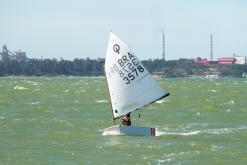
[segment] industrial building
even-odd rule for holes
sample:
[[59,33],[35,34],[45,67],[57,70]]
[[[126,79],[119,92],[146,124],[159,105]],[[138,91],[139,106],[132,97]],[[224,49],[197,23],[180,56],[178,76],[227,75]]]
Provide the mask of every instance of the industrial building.
[[217,58],[217,61],[209,61],[208,59],[204,58],[202,58],[198,57],[196,61],[199,64],[209,65],[212,64],[222,64],[226,65],[237,64],[246,64],[247,62],[246,56],[234,56],[232,57],[223,57]]
[[204,58],[203,59],[199,57],[198,57],[196,61],[197,63],[207,65],[212,64],[216,64],[219,62],[217,61],[210,60],[210,62],[208,59]]
[[6,45],[3,45],[2,50],[2,52],[0,52],[0,60],[4,61],[9,60],[24,61],[28,60],[27,59],[26,52],[21,51],[21,50],[13,52],[9,50],[8,50]]
[[235,64],[246,64],[247,62],[247,60],[246,56],[244,56],[234,55],[234,57],[236,60]]
[[233,57],[221,57],[216,60],[218,61],[214,61],[213,58],[213,36],[211,33],[210,38],[210,60],[209,60],[205,58],[201,59],[203,58],[199,57],[196,59],[196,63],[201,64],[207,65],[214,64],[222,64],[226,65],[239,64],[246,64],[247,62],[246,56],[238,56],[234,54],[233,53]]
[[219,65],[220,64],[235,64],[236,60],[234,57],[221,57],[217,59]]

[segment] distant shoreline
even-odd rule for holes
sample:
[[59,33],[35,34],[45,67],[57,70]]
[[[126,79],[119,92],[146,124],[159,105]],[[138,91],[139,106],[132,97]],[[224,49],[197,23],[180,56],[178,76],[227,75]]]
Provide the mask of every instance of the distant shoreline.
[[[30,60],[23,62],[13,61],[0,61],[0,76],[3,77],[61,77],[104,77],[104,62],[98,60],[88,59],[76,59],[72,61],[61,60],[61,61],[47,59],[43,60],[30,59]],[[154,60],[146,60],[142,61],[143,66],[152,74],[162,77],[173,78],[196,76],[200,76],[204,77],[207,75],[217,75],[221,77],[234,77],[239,78],[247,76],[247,64],[242,65],[238,64],[231,65],[215,64],[211,64],[207,65],[199,64],[194,61],[186,59],[175,60],[171,61],[164,61],[160,59],[156,59]]]
[[[96,79],[105,79],[105,76],[20,76],[10,75],[8,76],[0,76],[0,79],[5,78],[75,78]],[[183,78],[187,79],[185,78],[194,79],[226,79],[230,78],[239,79],[246,79],[245,77],[241,77],[225,76],[221,76],[217,78],[208,78],[204,76],[195,76],[191,75],[193,76],[183,77],[162,77],[162,76],[160,77],[155,75],[151,75],[156,79],[170,79]]]

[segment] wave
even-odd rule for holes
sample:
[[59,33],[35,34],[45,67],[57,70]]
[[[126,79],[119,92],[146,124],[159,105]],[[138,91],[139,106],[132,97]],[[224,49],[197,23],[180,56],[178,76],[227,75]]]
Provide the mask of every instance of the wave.
[[18,85],[13,88],[16,90],[24,90],[29,89]]
[[188,132],[184,131],[179,132],[165,131],[161,131],[157,130],[156,132],[156,136],[163,136],[172,135],[187,136],[191,136],[201,134],[213,134],[218,135],[236,133],[240,131],[247,130],[247,126],[245,124],[244,126],[240,126],[236,128],[220,128],[204,129],[200,130],[186,131]]
[[1,116],[0,115],[0,119],[5,119],[5,117]]
[[215,93],[218,91],[214,89],[212,89],[207,91]]
[[28,81],[24,80],[23,82],[27,84],[31,84],[35,86],[40,85],[42,85],[40,83],[32,81]]
[[220,104],[221,105],[227,105],[231,106],[235,105],[235,101],[233,100],[228,100],[230,101]]
[[235,133],[239,131],[243,130],[244,127],[240,126],[242,127],[234,128],[224,128],[214,129],[210,129],[206,130],[206,133],[213,134],[219,134],[217,135],[222,134],[224,134]]
[[107,100],[97,100],[96,98],[95,102],[98,103],[105,103],[109,101]]
[[183,158],[190,156],[195,156],[199,155],[201,151],[190,151],[186,152],[182,152],[168,153],[164,153],[158,160],[157,158],[157,163],[160,164],[181,164],[181,160],[183,160]]
[[41,103],[37,101],[38,102],[33,102],[29,104],[33,105],[37,105]]
[[156,136],[172,135],[176,135],[187,136],[191,136],[196,135],[200,133],[201,133],[201,131],[197,131],[183,132],[168,132],[156,131]]

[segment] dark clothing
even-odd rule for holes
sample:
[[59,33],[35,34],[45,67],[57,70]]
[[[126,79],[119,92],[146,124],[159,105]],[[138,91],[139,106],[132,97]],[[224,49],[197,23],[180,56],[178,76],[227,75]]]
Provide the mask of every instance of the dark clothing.
[[123,118],[121,121],[121,125],[126,126],[131,126],[131,122],[130,118]]
[[127,113],[123,119],[121,121],[121,125],[124,126],[130,126],[131,124],[130,113]]

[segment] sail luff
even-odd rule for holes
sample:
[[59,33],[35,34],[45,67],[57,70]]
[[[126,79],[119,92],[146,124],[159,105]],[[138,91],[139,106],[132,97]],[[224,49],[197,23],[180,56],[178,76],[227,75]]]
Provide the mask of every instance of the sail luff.
[[115,120],[113,110],[111,99],[109,88],[107,76],[104,68],[104,73],[107,81],[105,82],[107,83],[108,95],[110,102],[112,114],[113,120],[114,125],[116,125],[116,121]]

